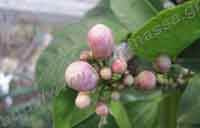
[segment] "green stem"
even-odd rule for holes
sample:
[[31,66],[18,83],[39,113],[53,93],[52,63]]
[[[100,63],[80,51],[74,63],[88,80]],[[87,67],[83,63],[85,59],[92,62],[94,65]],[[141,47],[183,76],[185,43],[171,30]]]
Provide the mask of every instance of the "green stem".
[[161,118],[161,127],[164,128],[176,128],[177,126],[177,113],[179,105],[182,92],[180,90],[174,89],[173,90],[163,91],[164,96],[166,93],[167,95],[167,96],[161,103],[161,112],[160,110]]

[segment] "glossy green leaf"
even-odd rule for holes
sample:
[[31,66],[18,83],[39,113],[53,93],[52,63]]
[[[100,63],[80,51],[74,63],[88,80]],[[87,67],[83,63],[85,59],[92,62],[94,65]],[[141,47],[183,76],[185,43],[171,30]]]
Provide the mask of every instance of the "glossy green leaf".
[[160,90],[153,90],[149,91],[139,90],[131,88],[127,88],[129,89],[124,90],[121,95],[121,99],[125,105],[126,104],[127,104],[131,102],[144,101],[144,102],[146,101],[150,101],[159,97],[162,95],[162,91]]
[[122,93],[121,102],[123,103],[124,107],[127,112],[129,119],[131,123],[134,128],[159,128],[160,126],[160,113],[159,108],[160,110],[160,104],[163,99],[164,101],[165,96],[163,95],[161,90],[146,91],[142,91],[131,89],[129,89]]
[[167,92],[160,90],[155,90],[149,91],[129,89],[122,94],[122,98],[121,101],[124,102],[125,109],[127,110],[128,116],[131,121],[133,127],[140,128],[175,128],[176,126],[176,118],[177,106],[179,102],[180,95],[180,92],[175,90],[169,90],[169,92]]
[[127,111],[122,104],[118,101],[111,101],[110,105],[111,113],[115,119],[117,123],[120,128],[132,128],[131,123],[128,116]]
[[130,31],[134,31],[138,29],[139,27],[143,26],[145,21],[146,21],[157,13],[158,11],[152,4],[149,0],[123,0],[123,2],[120,0],[111,0],[111,7],[114,12],[118,18]]
[[163,95],[164,94],[166,95],[165,99],[161,101],[160,112],[160,122],[161,128],[176,128],[177,126],[177,115],[179,107],[180,101],[182,95],[182,91],[181,91],[177,89],[168,89],[170,90],[163,91]]
[[178,56],[178,54],[182,52],[184,48],[185,48],[191,45],[194,41],[195,40],[200,37],[200,23],[199,25],[200,19],[200,1],[198,0],[192,0],[176,7],[165,10],[160,13],[149,21],[138,31],[136,33],[132,33],[132,34],[129,39],[129,44],[136,52],[140,57],[143,57],[150,60],[154,59],[155,57],[162,53],[167,54],[174,58]]
[[93,114],[95,109],[94,106],[95,106],[98,94],[91,96],[92,98],[93,103],[92,103],[91,107],[87,108],[83,110],[81,110],[75,106],[75,102],[76,92],[71,89],[67,88],[61,91],[57,97],[56,95],[54,102],[53,111],[54,127],[57,128],[71,128],[76,125],[78,124],[89,117]]
[[65,81],[64,80],[64,75],[65,69],[69,63],[79,58],[80,51],[87,48],[87,32],[91,26],[92,27],[95,24],[101,23],[105,24],[110,27],[113,31],[116,41],[117,42],[118,42],[123,38],[124,38],[127,33],[127,30],[122,26],[108,6],[109,6],[109,3],[107,3],[107,0],[103,0],[101,4],[94,9],[88,12],[88,13],[79,23],[71,24],[66,26],[61,29],[55,31],[54,34],[55,38],[52,44],[44,51],[39,60],[37,64],[36,74],[39,87],[43,88],[48,87],[54,87],[61,88],[60,84],[61,85],[64,85]]
[[181,101],[179,115],[178,119],[179,127],[182,128],[194,128],[198,126],[200,126],[200,94],[199,96],[200,88],[200,76],[199,74],[195,76],[191,79],[184,93]]
[[[101,119],[100,118],[100,117],[95,114],[92,115],[88,118],[80,123],[73,128],[99,128],[99,124]],[[102,125],[101,124],[101,128],[118,128],[118,127],[113,117],[112,116],[108,116],[106,120],[106,124]]]

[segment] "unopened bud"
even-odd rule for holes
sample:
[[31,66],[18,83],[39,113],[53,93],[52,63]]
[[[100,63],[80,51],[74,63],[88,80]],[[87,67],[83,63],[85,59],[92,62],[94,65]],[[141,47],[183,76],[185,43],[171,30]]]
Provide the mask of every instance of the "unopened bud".
[[181,85],[185,84],[185,80],[182,78],[177,78],[177,83]]
[[119,90],[123,90],[125,87],[125,85],[123,84],[119,84],[118,87]]
[[94,26],[93,26],[88,33],[88,42],[91,49],[94,57],[98,59],[104,59],[110,57],[112,55],[114,47],[114,41],[112,32],[110,28],[102,24],[98,24]]
[[83,109],[89,106],[91,101],[90,97],[85,93],[84,92],[80,92],[77,96],[75,102],[76,106],[81,109]]
[[75,90],[80,91],[88,91],[94,89],[96,86],[99,78],[97,73],[93,67],[89,64],[87,62],[81,61],[77,61],[71,64],[70,64],[66,70],[65,75],[65,79],[68,84],[69,87]]
[[111,79],[112,77],[112,72],[110,68],[104,67],[106,68],[102,68],[100,71],[100,75],[102,79],[107,80]]
[[117,100],[116,101],[120,99],[120,93],[116,91],[114,91],[115,92],[112,92],[111,97],[113,100]]
[[112,71],[115,73],[122,74],[126,72],[127,68],[127,64],[125,60],[126,59],[120,58],[116,59],[115,59],[112,64]]
[[155,88],[156,84],[156,78],[154,74],[155,73],[153,73],[149,71],[144,71],[140,73],[139,73],[135,80],[135,82],[136,86],[137,86],[142,89],[148,89],[146,90],[151,89]]
[[134,84],[134,77],[132,75],[129,75],[125,76],[125,77],[123,81],[125,85],[130,86]]
[[171,67],[171,63],[172,63],[170,58],[168,56],[164,55],[160,55],[160,56],[156,58],[155,65],[156,68],[159,72],[164,73],[168,72],[169,71]]
[[98,102],[100,103],[97,103],[96,108],[96,114],[100,116],[107,116],[109,114],[109,110],[106,104],[102,102]]
[[113,88],[116,88],[120,85],[118,83],[114,83],[111,85]]

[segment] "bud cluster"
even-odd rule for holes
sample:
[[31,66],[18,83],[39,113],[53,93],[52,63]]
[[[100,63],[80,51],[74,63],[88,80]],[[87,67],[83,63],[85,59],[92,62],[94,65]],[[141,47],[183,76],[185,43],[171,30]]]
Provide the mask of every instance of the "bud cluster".
[[[104,117],[109,114],[109,109],[106,103],[110,100],[120,100],[120,93],[122,89],[129,88],[131,87],[143,90],[151,90],[157,87],[155,86],[167,84],[162,82],[162,76],[168,76],[172,69],[172,63],[170,57],[166,55],[161,55],[157,57],[154,63],[155,70],[141,70],[135,73],[132,73],[130,66],[129,62],[136,59],[135,55],[129,49],[128,44],[124,42],[118,45],[115,45],[114,42],[113,34],[110,28],[102,24],[97,24],[90,29],[88,33],[88,44],[90,49],[85,51],[81,52],[79,60],[74,62],[67,67],[65,74],[65,79],[69,87],[79,92],[75,100],[75,104],[78,108],[83,109],[90,106],[93,101],[91,96],[90,96],[92,92],[96,92],[100,90],[100,94],[99,99],[96,104],[96,114]],[[184,84],[183,79],[177,79],[176,83]],[[178,78],[183,78],[182,76]],[[168,77],[167,78],[169,83]]]

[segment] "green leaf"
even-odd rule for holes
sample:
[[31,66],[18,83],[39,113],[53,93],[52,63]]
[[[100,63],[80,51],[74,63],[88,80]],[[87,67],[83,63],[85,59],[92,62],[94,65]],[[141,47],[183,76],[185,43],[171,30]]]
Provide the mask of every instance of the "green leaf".
[[143,102],[141,101],[137,101],[132,103],[126,104],[126,108],[128,111],[129,116],[133,118],[131,118],[132,125],[136,128],[158,128],[160,126],[159,117],[159,102],[152,102],[148,101]]
[[176,117],[180,96],[180,91],[174,90],[165,91],[160,89],[149,91],[129,89],[122,93],[122,95],[121,102],[122,100],[124,106],[127,111],[129,119],[131,122],[133,127],[140,128],[175,128],[176,126]]
[[55,38],[53,42],[43,53],[39,59],[37,66],[36,72],[37,80],[39,87],[44,88],[52,87],[63,88],[59,85],[64,85],[65,81],[64,80],[64,75],[65,69],[69,63],[79,58],[80,51],[87,48],[87,32],[92,25],[96,24],[101,23],[105,24],[110,27],[113,31],[116,41],[117,42],[123,39],[127,33],[127,30],[122,26],[108,6],[107,0],[103,0],[101,4],[94,9],[88,12],[88,13],[79,23],[67,25],[61,29],[55,31],[54,34]]
[[[92,115],[87,119],[75,126],[74,128],[99,128],[98,124],[99,124],[101,119],[100,118],[100,117],[95,114]],[[107,119],[106,124],[101,126],[101,128],[118,128],[118,127],[113,117],[112,116],[108,116]]]
[[[143,26],[145,21],[146,21],[157,13],[158,11],[152,4],[149,0],[123,0],[123,2],[120,0],[111,0],[111,7],[114,12],[118,18],[130,31],[134,31],[138,29],[139,27]],[[158,1],[154,2],[155,3]],[[122,5],[123,3],[123,7]]]
[[130,121],[133,127],[138,128],[159,128],[160,126],[160,113],[159,108],[160,110],[160,104],[163,99],[164,101],[165,96],[163,95],[161,90],[146,91],[142,91],[131,89],[129,89],[124,91],[121,96],[121,101],[123,104],[128,115]]
[[54,127],[57,128],[71,128],[76,125],[78,124],[89,117],[94,113],[94,106],[95,106],[98,94],[96,92],[95,95],[91,96],[92,98],[93,103],[92,103],[91,107],[84,109],[81,110],[75,106],[74,101],[75,103],[76,93],[76,92],[68,88],[62,90],[61,91],[58,96],[55,97],[53,109]]
[[149,21],[138,31],[130,36],[129,41],[130,46],[133,48],[140,57],[143,57],[150,60],[154,59],[155,57],[162,53],[170,55],[173,58],[177,57],[178,54],[183,51],[183,49],[189,46],[193,43],[193,41],[200,37],[200,23],[199,25],[200,17],[199,13],[200,11],[200,1],[198,0],[192,0],[190,1],[185,3],[174,8],[171,8],[163,11]]
[[187,125],[187,128],[194,128],[198,126],[200,126],[200,94],[199,96],[200,88],[200,76],[199,74],[195,76],[191,79],[184,93],[181,101],[179,115],[178,119],[178,123],[180,126],[180,128],[185,128]]
[[110,105],[111,113],[115,119],[117,123],[120,128],[132,128],[129,118],[127,114],[127,111],[121,103],[117,101],[111,101]]
[[125,105],[126,104],[127,104],[131,102],[144,101],[144,102],[146,101],[150,101],[157,98],[161,96],[162,94],[161,90],[143,91],[145,90],[140,91],[142,90],[132,89],[134,88],[131,88],[124,90],[121,95],[121,99]]
[[181,97],[182,93],[183,92],[177,89],[170,89],[166,91],[163,91],[163,94],[167,94],[166,95],[165,99],[161,102],[160,111],[160,115],[161,127],[164,128],[176,128],[177,126],[177,115],[179,107]]

